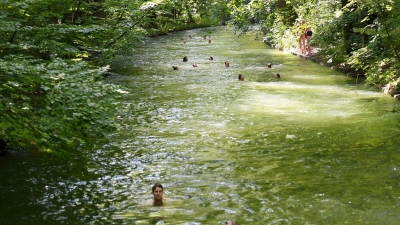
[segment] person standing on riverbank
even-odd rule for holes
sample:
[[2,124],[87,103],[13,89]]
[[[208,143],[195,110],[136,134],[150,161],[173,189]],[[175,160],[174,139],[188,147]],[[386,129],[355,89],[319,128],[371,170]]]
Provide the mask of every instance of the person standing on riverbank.
[[306,45],[307,52],[307,56],[311,56],[312,52],[312,48],[310,42],[311,42],[311,38],[313,33],[311,29],[312,28],[307,25],[306,29],[305,29]]
[[299,38],[299,49],[301,54],[305,54],[306,52],[306,39],[305,28],[306,24],[305,20],[301,20],[300,24],[299,25],[297,33],[296,33]]

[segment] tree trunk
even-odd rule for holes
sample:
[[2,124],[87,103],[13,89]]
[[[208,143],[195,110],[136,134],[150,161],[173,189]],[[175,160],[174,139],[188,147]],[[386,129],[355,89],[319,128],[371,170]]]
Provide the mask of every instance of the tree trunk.
[[[342,28],[342,32],[344,44],[345,50],[347,55],[350,55],[351,53],[351,47],[350,38],[353,32],[353,25],[350,23],[345,23],[347,24],[343,24]],[[348,0],[341,0],[341,4],[342,8],[346,6],[349,2]],[[345,17],[346,14],[349,14],[349,12],[344,12],[343,16]]]
[[78,5],[75,11],[73,12],[72,17],[72,24],[76,24],[76,22],[78,18],[79,13],[81,4],[80,0],[78,3]]

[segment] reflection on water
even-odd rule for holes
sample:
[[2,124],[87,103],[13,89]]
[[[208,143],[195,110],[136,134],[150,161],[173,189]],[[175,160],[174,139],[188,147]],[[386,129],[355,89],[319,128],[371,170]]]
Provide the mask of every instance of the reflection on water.
[[[70,163],[49,157],[16,154],[9,158],[0,158],[1,173],[2,201],[0,216],[6,220],[6,224],[46,224],[127,224],[221,224],[229,219],[241,224],[394,224],[399,220],[400,192],[399,114],[394,112],[396,104],[393,99],[379,92],[366,90],[354,80],[328,68],[271,48],[248,35],[237,39],[228,28],[207,29],[179,32],[149,40],[141,47],[128,54],[115,66],[122,75],[110,78],[110,82],[124,85],[130,94],[119,102],[126,110],[119,116],[120,129],[106,140],[98,140],[95,146],[82,148],[88,159],[77,158]],[[164,185],[164,195],[169,199],[165,207],[157,208],[143,203],[152,198],[150,186],[159,181]],[[180,38],[190,34],[194,36],[184,44]],[[239,72],[245,75],[245,82],[237,82]],[[203,37],[210,32],[212,41],[210,45]],[[273,77],[274,73],[282,74],[279,81]],[[267,62],[274,64],[272,69],[266,69]],[[182,62],[183,56],[188,56],[189,62]],[[225,61],[230,61],[230,67],[223,66]],[[178,66],[180,70],[173,70],[171,66]],[[194,61],[199,67],[191,67]],[[209,61],[211,55],[215,60]]]

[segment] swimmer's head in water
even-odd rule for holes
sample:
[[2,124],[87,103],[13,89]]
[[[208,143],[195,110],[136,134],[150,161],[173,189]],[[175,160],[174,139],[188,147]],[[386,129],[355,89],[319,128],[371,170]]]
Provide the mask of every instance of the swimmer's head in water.
[[152,193],[154,197],[154,200],[162,200],[163,198],[163,186],[161,184],[157,183],[153,185],[152,189]]

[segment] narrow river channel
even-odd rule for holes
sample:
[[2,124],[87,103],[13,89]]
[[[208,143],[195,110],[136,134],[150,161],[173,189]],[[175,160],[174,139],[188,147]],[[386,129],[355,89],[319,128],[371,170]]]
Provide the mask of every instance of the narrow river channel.
[[[16,153],[10,157],[0,158],[1,180],[0,224],[126,224],[217,225],[229,220],[235,221],[237,225],[298,224],[397,224],[400,219],[400,106],[393,98],[378,91],[366,89],[362,83],[324,66],[272,48],[249,34],[238,38],[230,28],[218,27],[178,32],[148,40],[141,47],[127,53],[114,67],[120,75],[108,78],[108,82],[123,85],[129,93],[119,104],[125,108],[124,114],[119,117],[120,129],[105,140],[100,140],[92,147],[82,150],[88,159],[78,158],[67,164],[61,159],[25,153]],[[150,203],[152,185],[157,182],[163,183],[166,202],[165,207],[153,207]],[[239,73],[244,74],[245,81],[238,81]],[[281,79],[274,78],[274,73],[280,73]],[[225,68],[224,61],[230,61],[230,66]],[[184,56],[188,56],[188,62],[182,62]],[[173,70],[172,66],[178,66],[180,70]],[[266,68],[269,62],[273,68]]]

